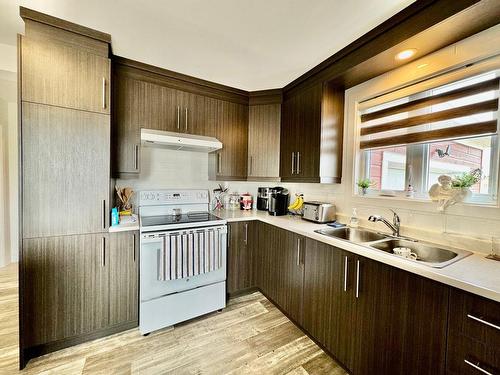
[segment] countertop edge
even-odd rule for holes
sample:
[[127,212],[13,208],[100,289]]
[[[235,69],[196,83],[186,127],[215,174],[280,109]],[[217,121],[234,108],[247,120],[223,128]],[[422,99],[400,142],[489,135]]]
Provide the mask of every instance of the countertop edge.
[[[456,276],[446,274],[449,269],[460,262],[464,262],[473,260],[477,261],[485,256],[475,253],[447,267],[440,269],[433,268],[423,265],[416,264],[402,259],[398,259],[391,255],[383,253],[377,250],[371,249],[363,245],[353,243],[338,239],[327,237],[310,230],[303,230],[288,226],[284,226],[283,222],[277,223],[276,217],[270,216],[259,216],[259,214],[254,212],[247,212],[238,217],[230,217],[230,210],[227,214],[222,212],[216,212],[229,223],[233,222],[250,221],[260,221],[298,234],[356,254],[397,268],[447,285],[500,303],[500,291],[493,290],[485,286],[477,285]],[[299,222],[303,224],[312,224],[307,222]]]

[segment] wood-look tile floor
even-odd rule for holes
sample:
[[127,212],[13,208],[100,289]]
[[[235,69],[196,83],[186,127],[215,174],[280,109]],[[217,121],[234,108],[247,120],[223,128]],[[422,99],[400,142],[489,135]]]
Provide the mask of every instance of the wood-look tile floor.
[[221,313],[215,313],[178,325],[173,328],[159,331],[144,337],[135,329],[59,351],[30,361],[25,370],[18,372],[18,339],[17,264],[0,269],[0,374],[185,374],[283,374],[296,375],[319,374],[345,374],[344,370],[340,367],[259,292],[232,299]]

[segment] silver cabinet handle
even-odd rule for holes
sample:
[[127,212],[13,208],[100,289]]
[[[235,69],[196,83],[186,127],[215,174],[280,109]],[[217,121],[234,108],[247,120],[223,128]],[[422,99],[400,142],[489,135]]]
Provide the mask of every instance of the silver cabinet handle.
[[300,238],[298,238],[297,241],[297,266],[300,266],[301,264],[300,260],[301,256],[299,255],[301,255]]
[[248,223],[245,223],[245,234],[244,243],[247,244],[248,244]]
[[300,152],[297,152],[297,161],[296,170],[296,174],[300,174]]
[[105,241],[105,237],[102,237],[101,242],[101,266],[104,267],[105,267],[105,251],[106,246]]
[[136,235],[134,234],[132,235],[133,239],[133,261],[135,264],[136,260]]
[[295,157],[295,152],[292,152],[291,155],[291,173],[293,176],[295,169],[294,171]]
[[500,326],[497,325],[489,322],[473,315],[469,314],[467,314],[467,317],[481,323],[493,328],[500,330]]
[[464,362],[468,365],[472,367],[478,371],[488,375],[493,375],[493,374],[485,370],[479,366],[480,363],[478,362],[475,364],[471,362],[466,359],[464,359]]
[[138,163],[139,165],[138,161],[139,145],[136,144],[135,147],[134,153],[135,151],[134,158],[134,166],[135,170],[138,170]]
[[188,130],[188,109],[186,106],[185,111],[185,129],[187,133]]
[[348,258],[349,257],[345,256],[344,261],[344,292],[348,291],[347,290],[348,272]]
[[177,106],[177,129],[180,129],[180,108],[181,107]]
[[252,175],[253,167],[253,158],[251,155],[249,159],[250,162],[249,165],[250,163],[249,168],[249,173],[247,174]]
[[217,173],[220,174],[221,172],[221,153],[218,153],[217,156],[218,157],[217,164]]
[[357,260],[356,278],[356,290],[355,297],[358,298],[359,298],[360,280],[360,262],[361,261]]
[[102,200],[102,225],[103,229],[106,229],[106,200]]
[[106,109],[106,79],[104,76],[102,79],[102,108],[105,109]]

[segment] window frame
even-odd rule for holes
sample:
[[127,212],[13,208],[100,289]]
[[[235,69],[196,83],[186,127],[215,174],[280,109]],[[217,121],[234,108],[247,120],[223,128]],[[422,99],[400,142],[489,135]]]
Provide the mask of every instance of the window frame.
[[[368,152],[360,149],[361,114],[363,109],[407,97],[411,99],[434,87],[442,86],[483,74],[492,71],[500,69],[500,65],[496,64],[496,66],[467,74],[458,74],[458,78],[453,74],[443,74],[449,78],[438,76],[430,79],[426,82],[420,82],[392,92],[388,94],[391,98],[384,101],[380,98],[388,96],[384,94],[374,97],[378,104],[369,105],[372,99],[361,100],[356,103],[356,134],[355,147],[353,191],[354,196],[370,198],[388,198],[379,194],[384,189],[376,190],[368,190],[367,195],[361,195],[356,185],[359,178],[366,178],[369,174],[370,163],[367,157]],[[415,201],[431,202],[427,190],[430,163],[429,156],[429,147],[430,143],[406,144],[406,155],[405,188],[409,183],[409,170],[412,166],[413,185],[417,191],[413,197],[406,197],[406,190],[395,190],[395,197],[389,198]],[[473,194],[471,198],[461,203],[485,206],[499,206],[498,193],[500,189],[499,173],[500,161],[500,109],[497,113],[497,122],[499,129],[496,135],[491,135],[491,153],[489,183],[491,192],[487,194]],[[498,100],[500,101],[500,94]]]

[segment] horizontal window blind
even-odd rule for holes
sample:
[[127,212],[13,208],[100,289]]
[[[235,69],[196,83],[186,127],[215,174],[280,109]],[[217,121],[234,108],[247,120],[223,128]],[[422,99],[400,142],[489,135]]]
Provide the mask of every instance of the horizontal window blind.
[[360,144],[360,149],[367,149],[417,143],[424,143],[443,140],[466,138],[476,136],[497,134],[498,128],[499,88],[500,79],[493,73],[482,77],[471,78],[415,94],[384,105],[366,109],[361,115]]

